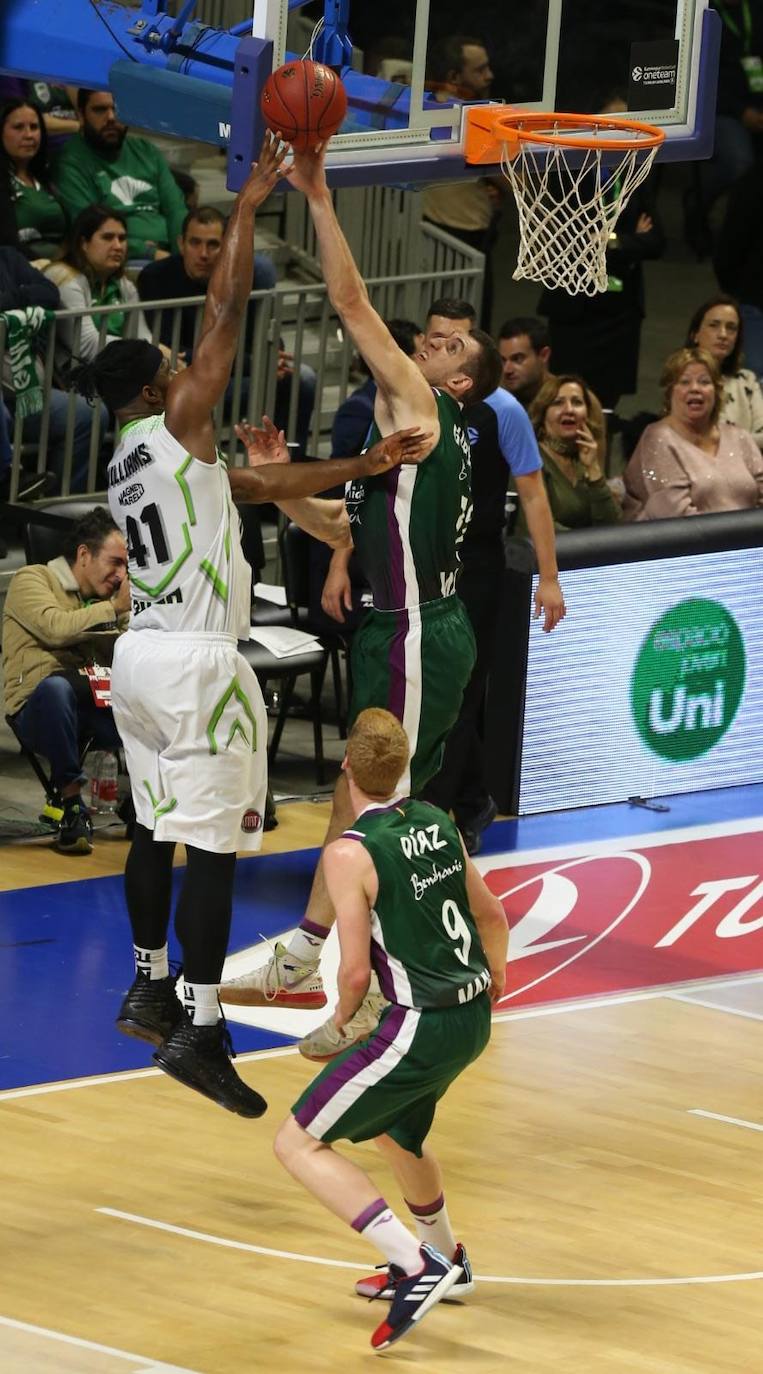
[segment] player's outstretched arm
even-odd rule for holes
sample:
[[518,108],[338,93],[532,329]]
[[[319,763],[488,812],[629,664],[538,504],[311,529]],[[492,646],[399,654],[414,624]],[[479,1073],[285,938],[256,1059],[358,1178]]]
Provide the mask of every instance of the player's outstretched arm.
[[431,434],[417,429],[400,430],[382,439],[355,459],[331,459],[299,464],[284,463],[273,451],[270,463],[229,470],[229,478],[234,500],[239,503],[284,502],[312,496],[347,481],[380,475],[405,461],[416,462],[431,443]]
[[222,397],[228,384],[237,347],[242,319],[252,287],[254,252],[254,212],[265,200],[282,174],[281,167],[288,149],[267,132],[259,158],[238,195],[228,222],[220,251],[208,285],[201,334],[190,366],[173,378],[167,395],[166,418],[167,429],[196,457],[206,461],[216,461],[211,413]]
[[504,992],[509,933],[505,912],[499,899],[490,891],[481,875],[467,854],[462,842],[467,893],[470,909],[476,923],[491,974],[490,996],[492,1001],[497,1001]]
[[[323,274],[331,301],[349,331],[383,395],[395,428],[415,424],[430,428],[436,425],[436,406],[432,392],[416,364],[402,352],[369,299],[367,290],[337,219],[325,174],[325,145],[319,149],[295,154],[288,173],[291,184],[305,194],[316,231]],[[431,448],[440,436],[436,432]]]
[[323,855],[323,870],[329,897],[336,912],[340,951],[340,963],[338,977],[338,1000],[334,1016],[335,1024],[340,1028],[353,1016],[360,1006],[368,988],[371,972],[370,950],[371,936],[371,906],[378,888],[376,871],[367,850],[356,841],[340,838],[327,846]]
[[292,502],[281,500],[277,503],[280,510],[292,521],[314,538],[324,543],[334,550],[345,550],[351,554],[353,547],[350,522],[344,501],[340,499],[306,498]]

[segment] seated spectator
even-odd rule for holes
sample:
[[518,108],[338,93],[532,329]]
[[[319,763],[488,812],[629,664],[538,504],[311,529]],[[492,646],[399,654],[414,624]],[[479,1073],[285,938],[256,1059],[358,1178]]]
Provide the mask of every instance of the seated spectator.
[[[25,330],[31,357],[28,380],[35,395],[25,397],[25,403],[19,413],[23,418],[21,435],[23,443],[35,446],[41,438],[47,409],[47,443],[46,462],[49,471],[55,474],[59,487],[65,466],[67,428],[70,405],[73,409],[71,492],[85,491],[87,483],[91,434],[95,411],[83,398],[71,396],[59,388],[51,388],[44,397],[41,388],[43,374],[39,356],[40,331],[32,336]],[[16,249],[0,246],[0,312],[26,312],[29,308],[41,307],[44,312],[60,309],[59,293],[55,284],[38,271]],[[3,361],[3,399],[12,423],[20,396],[8,356]],[[108,413],[100,406],[103,433]]]
[[106,508],[97,507],[78,520],[66,542],[65,554],[43,565],[27,565],[14,575],[6,597],[3,619],[3,660],[6,708],[24,745],[49,759],[53,783],[63,796],[64,814],[59,828],[58,847],[65,853],[80,854],[92,852],[92,826],[81,793],[85,779],[80,763],[80,739],[90,736],[100,748],[116,749],[121,746],[110,708],[96,706],[84,668],[95,663],[111,665],[115,637],[126,628],[130,607],[126,545]]
[[497,343],[504,364],[502,385],[527,410],[550,375],[549,364],[551,355],[548,326],[545,321],[537,317],[515,317],[506,321],[500,328]]
[[737,301],[726,295],[720,294],[699,306],[689,325],[685,346],[702,349],[711,355],[720,371],[723,388],[723,399],[720,419],[737,425],[751,433],[759,448],[763,449],[763,393],[755,373],[741,366],[744,330],[740,307]]
[[30,101],[40,110],[48,137],[48,145],[51,152],[57,150],[67,138],[78,131],[79,124],[76,106],[77,87],[52,85],[40,80],[25,80],[4,75],[0,79],[0,105],[17,99]]
[[[580,377],[570,374],[548,377],[532,404],[529,413],[537,436],[543,464],[543,475],[556,528],[562,530],[617,523],[621,517],[621,511],[604,477],[605,428],[599,400]],[[523,531],[523,519],[521,511],[516,532]]]
[[[203,206],[190,210],[184,217],[177,243],[177,255],[147,264],[141,271],[137,281],[138,294],[144,302],[167,300],[175,301],[204,296],[215,262],[220,251],[225,225],[224,215],[215,207]],[[189,306],[180,310],[180,325],[177,347],[189,362],[194,348],[197,325],[200,321],[203,308]],[[253,290],[270,290],[276,285],[276,272],[268,254],[257,252],[254,259]],[[174,309],[151,312],[159,316],[159,339],[165,346],[172,347],[175,315]]]
[[63,205],[51,185],[51,176],[48,162],[47,133],[39,107],[23,100],[15,100],[5,105],[0,113],[0,174],[9,187],[13,201],[20,248],[29,260],[58,257],[66,233],[67,219]]
[[625,471],[626,499],[626,519],[645,520],[763,507],[763,457],[749,433],[734,424],[719,420],[723,399],[723,386],[716,360],[703,348],[682,348],[669,355],[660,380],[664,391],[665,418],[646,427]]
[[[125,274],[127,230],[125,217],[105,206],[93,205],[79,214],[71,229],[68,249],[62,258],[46,268],[46,275],[58,286],[62,309],[82,311],[81,318],[64,319],[59,322],[57,337],[61,346],[57,353],[57,366],[62,367],[72,361],[89,361],[99,349],[115,339],[130,336],[150,340],[152,336],[142,311],[126,312],[121,307],[139,300],[136,287]],[[90,315],[91,308],[106,305],[114,307],[107,315]]]
[[60,196],[72,220],[88,206],[96,203],[103,204],[125,216],[128,229],[128,259],[143,261],[162,257],[177,251],[177,240],[186,211],[183,196],[166,161],[155,145],[145,138],[129,134],[126,126],[117,120],[113,97],[110,92],[80,89],[78,93],[80,132],[68,140],[58,155],[55,168]]

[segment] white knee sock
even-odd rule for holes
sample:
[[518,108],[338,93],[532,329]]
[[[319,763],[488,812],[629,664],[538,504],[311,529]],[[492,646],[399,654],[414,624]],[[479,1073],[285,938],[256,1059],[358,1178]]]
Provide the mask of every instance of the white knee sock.
[[185,1010],[194,1025],[198,1026],[215,1025],[220,1017],[220,1012],[217,985],[183,982],[183,1001]]
[[431,1203],[421,1207],[405,1201],[413,1217],[419,1239],[428,1243],[441,1252],[448,1259],[452,1259],[455,1253],[456,1245],[443,1195],[441,1195]]
[[159,949],[147,949],[134,945],[134,951],[136,972],[148,977],[152,980],[162,979],[169,976],[168,947],[166,943]]
[[351,1223],[354,1229],[375,1245],[386,1259],[410,1274],[418,1273],[422,1266],[422,1260],[419,1250],[419,1244],[398,1218],[394,1215],[382,1197],[366,1208]]

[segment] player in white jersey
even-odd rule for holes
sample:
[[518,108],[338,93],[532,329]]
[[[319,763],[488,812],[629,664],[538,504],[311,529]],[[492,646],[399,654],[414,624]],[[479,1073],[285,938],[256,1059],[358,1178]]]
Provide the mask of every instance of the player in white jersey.
[[[98,394],[115,414],[120,438],[108,472],[110,508],[127,541],[133,616],[112,667],[112,705],[127,760],[138,823],[124,874],[137,973],[116,1020],[120,1030],[156,1045],[155,1062],[169,1074],[242,1116],[261,1116],[267,1103],[238,1077],[231,1063],[232,1046],[220,1014],[217,990],[229,938],[236,849],[259,849],[266,790],[267,719],[258,682],[236,645],[249,635],[251,571],[243,556],[232,492],[243,502],[259,502],[313,495],[345,478],[349,470],[344,459],[311,465],[257,467],[228,474],[216,451],[212,414],[228,383],[252,279],[254,212],[275,184],[286,149],[266,135],[261,156],[236,201],[208,288],[201,334],[189,368],[173,374],[158,348],[142,339],[113,341],[76,375],[75,384],[86,395]],[[170,920],[173,854],[177,841],[186,845],[187,867],[175,914],[175,928],[183,953],[184,993],[181,1005],[168,964],[167,935]],[[409,432],[384,441],[351,465],[359,476],[383,472],[406,455],[415,457],[428,437]]]

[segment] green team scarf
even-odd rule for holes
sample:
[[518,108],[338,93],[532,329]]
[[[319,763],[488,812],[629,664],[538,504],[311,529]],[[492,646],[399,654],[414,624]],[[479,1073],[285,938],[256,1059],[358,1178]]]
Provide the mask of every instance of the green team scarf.
[[53,316],[53,312],[37,306],[3,312],[0,316],[6,327],[6,351],[11,373],[11,387],[15,395],[16,412],[22,419],[40,412],[43,406],[43,394],[36,366],[36,337]]
[[[120,277],[111,277],[102,289],[93,288],[93,305],[101,306],[118,302],[122,304]],[[112,311],[106,316],[106,334],[121,336],[125,322],[125,311],[121,309]],[[96,329],[100,330],[104,317],[100,315],[95,315],[91,317]]]

